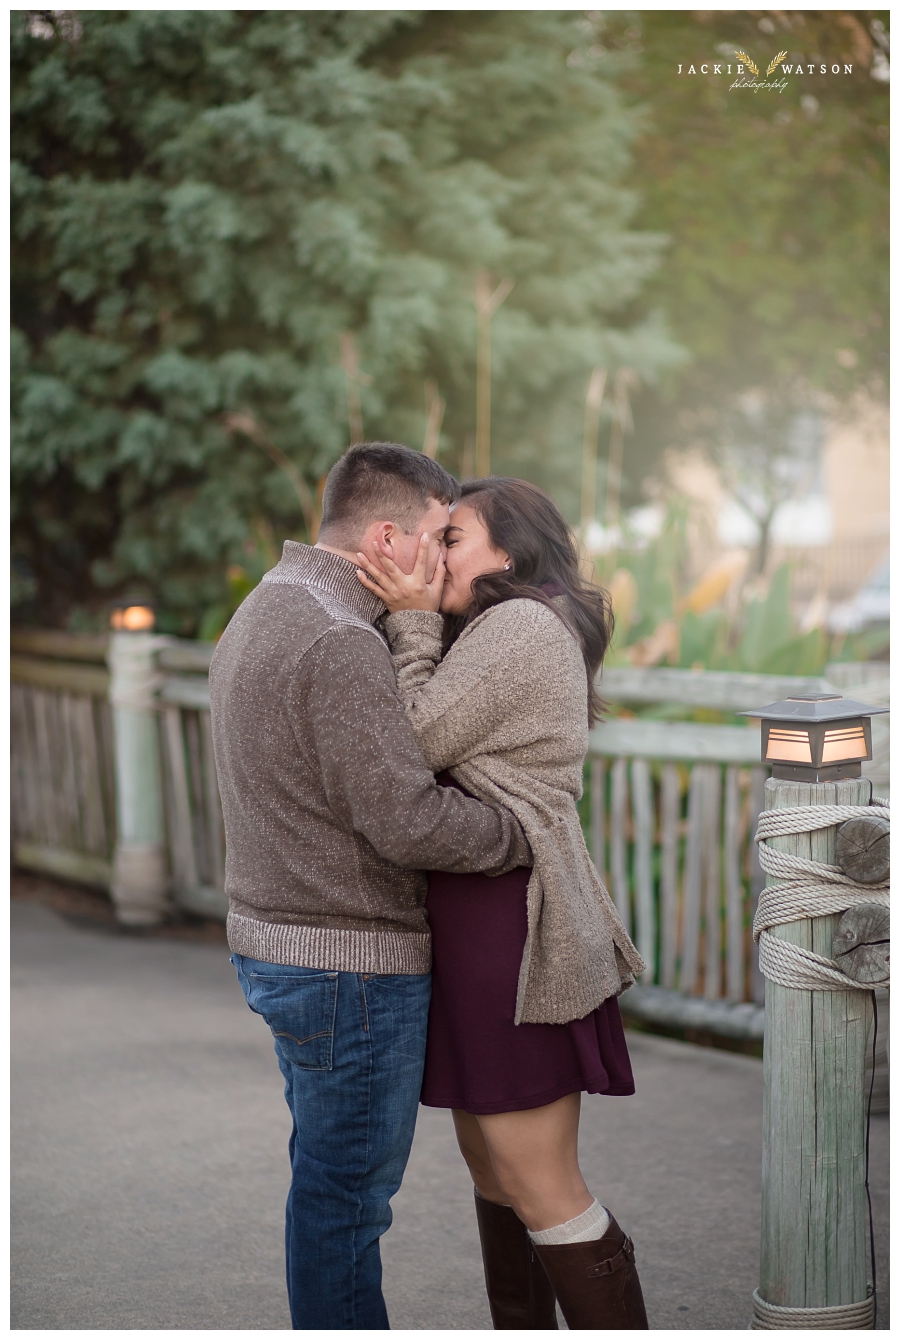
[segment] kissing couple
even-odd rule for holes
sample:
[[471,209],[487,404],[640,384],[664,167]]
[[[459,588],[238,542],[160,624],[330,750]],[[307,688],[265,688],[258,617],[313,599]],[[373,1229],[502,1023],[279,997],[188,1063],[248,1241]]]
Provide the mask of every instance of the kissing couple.
[[613,627],[608,595],[580,575],[575,538],[550,497],[522,479],[490,477],[459,485],[436,461],[396,443],[362,443],[350,448],[328,473],[317,544],[286,542],[281,560],[239,607],[218,644],[209,673],[215,753],[226,831],[229,946],[246,1002],[270,1027],[293,1124],[289,1147],[292,1175],[286,1211],[287,1284],[293,1329],[388,1329],[379,1246],[408,1160],[419,1102],[451,1110],[459,1146],[470,1172],[494,1329],[557,1329],[556,1303],[570,1329],[648,1329],[631,1240],[586,1185],[576,1155],[581,1093],[630,1095],[635,1089],[616,996],[645,968],[590,860],[577,813],[589,729],[601,707],[594,685]]

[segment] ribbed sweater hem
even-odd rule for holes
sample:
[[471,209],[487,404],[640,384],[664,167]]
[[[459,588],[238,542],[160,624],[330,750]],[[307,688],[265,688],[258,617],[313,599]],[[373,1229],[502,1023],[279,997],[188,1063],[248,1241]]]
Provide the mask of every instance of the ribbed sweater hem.
[[232,952],[265,962],[334,971],[359,972],[387,975],[422,975],[431,970],[431,938],[428,933],[354,930],[268,922],[230,912],[227,919],[227,939]]

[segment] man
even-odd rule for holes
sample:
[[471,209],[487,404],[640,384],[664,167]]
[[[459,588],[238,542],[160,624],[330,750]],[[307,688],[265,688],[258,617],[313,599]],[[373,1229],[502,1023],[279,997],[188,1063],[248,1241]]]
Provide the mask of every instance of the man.
[[286,541],[281,561],[243,603],[219,641],[210,672],[213,733],[227,838],[228,937],[235,966],[248,1003],[270,1026],[293,1120],[290,1148],[292,1179],[286,1214],[287,1282],[294,1329],[387,1329],[378,1241],[391,1223],[390,1199],[399,1187],[411,1145],[423,1067],[430,984],[430,939],[423,907],[426,869],[501,872],[532,861],[524,836],[509,812],[439,787],[422,759],[400,700],[387,644],[375,624],[386,608],[356,577],[357,551],[373,558],[376,543],[406,572],[412,572],[421,544],[429,547],[427,571],[433,575],[457,484],[435,461],[397,444],[354,445],[332,468],[326,484],[319,541],[315,547]]

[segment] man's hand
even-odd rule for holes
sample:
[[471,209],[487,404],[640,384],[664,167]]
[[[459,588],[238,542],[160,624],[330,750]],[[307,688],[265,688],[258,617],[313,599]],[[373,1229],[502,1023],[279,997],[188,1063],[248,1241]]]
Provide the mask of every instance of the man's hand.
[[372,561],[358,551],[357,556],[360,565],[357,569],[357,577],[364,586],[382,599],[390,613],[406,610],[425,610],[435,612],[439,610],[445,577],[445,562],[443,548],[440,553],[430,583],[426,575],[429,541],[428,534],[421,534],[413,572],[409,574],[404,573],[375,540],[373,544],[376,554]]

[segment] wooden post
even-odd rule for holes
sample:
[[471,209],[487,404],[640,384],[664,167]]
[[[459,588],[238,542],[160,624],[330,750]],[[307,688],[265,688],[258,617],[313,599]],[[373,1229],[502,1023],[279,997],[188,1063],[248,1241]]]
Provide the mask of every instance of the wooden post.
[[[787,1308],[819,1308],[863,1303],[867,1297],[867,1212],[865,1186],[866,1054],[872,1007],[867,991],[804,991],[765,981],[764,1091],[761,1246],[759,1295],[764,1302]],[[816,784],[770,779],[765,782],[765,810],[834,804],[868,804],[872,783],[863,778]],[[838,915],[792,922],[772,928],[770,934],[830,959]],[[825,863],[835,863],[834,827],[769,840],[772,848]]]
[[155,652],[169,640],[150,633],[112,632],[107,657],[111,675],[109,694],[113,710],[116,806],[116,842],[113,869],[112,895],[118,920],[124,925],[145,926],[158,924],[166,914],[168,883],[158,722],[153,697],[156,680]]
[[665,762],[663,769],[661,808],[662,844],[661,865],[661,982],[664,988],[675,988],[676,979],[678,918],[678,860],[681,793],[677,767],[673,762]]
[[655,832],[655,817],[650,766],[646,759],[634,758],[631,764],[633,807],[634,841],[634,870],[636,947],[647,965],[647,970],[641,980],[648,984],[656,981],[656,929],[654,911],[652,857]]
[[610,846],[610,891],[614,903],[627,932],[632,935],[631,903],[628,877],[626,848],[627,840],[626,832],[628,799],[627,758],[617,756],[611,767]]
[[709,764],[695,763],[691,771],[688,801],[688,820],[684,872],[681,947],[681,961],[679,985],[681,991],[688,994],[695,992],[699,970],[699,950],[701,907],[701,888],[703,861],[703,824],[706,807],[705,802]]
[[706,999],[713,1000],[721,997],[721,944],[722,940],[721,873],[722,842],[721,825],[721,798],[722,784],[721,771],[718,765],[710,764],[707,770],[704,811],[703,852],[702,864],[705,931],[704,992]]
[[606,767],[604,759],[594,758],[591,761],[591,800],[590,823],[591,855],[602,882],[607,885],[606,839]]

